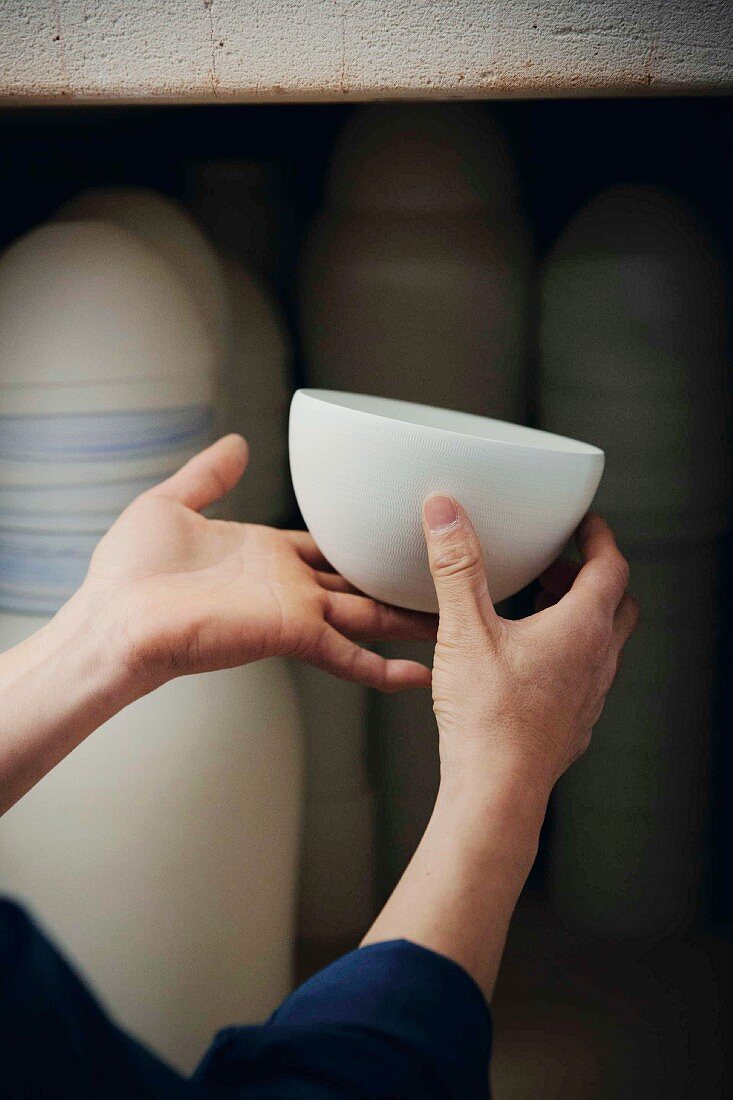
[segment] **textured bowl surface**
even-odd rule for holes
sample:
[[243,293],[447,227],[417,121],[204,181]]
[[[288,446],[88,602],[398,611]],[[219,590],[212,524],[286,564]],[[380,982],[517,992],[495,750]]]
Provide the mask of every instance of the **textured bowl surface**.
[[510,596],[535,578],[559,553],[590,505],[603,472],[604,456],[600,449],[571,439],[483,417],[394,400],[333,391],[308,389],[295,392],[290,417],[290,460],[294,488],[303,517],[318,546],[333,566],[355,586],[378,600],[417,610],[434,611],[437,607],[421,525],[422,500],[433,492],[449,493],[464,505],[476,526],[484,551],[491,593],[495,602]]

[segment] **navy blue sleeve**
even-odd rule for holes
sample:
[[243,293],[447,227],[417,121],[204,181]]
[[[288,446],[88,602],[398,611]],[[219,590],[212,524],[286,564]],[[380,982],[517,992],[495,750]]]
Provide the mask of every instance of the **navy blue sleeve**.
[[76,973],[20,906],[0,898],[0,1099],[5,1100],[144,1100],[203,1100],[197,1090],[119,1028],[110,1020]]
[[219,1034],[193,1080],[216,1095],[266,1100],[344,1100],[349,1097],[370,1100],[433,1098],[444,1100],[486,1100],[489,1094],[488,1071],[491,1042],[491,1024],[488,1006],[476,984],[460,966],[443,956],[402,939],[371,945],[346,955],[299,987],[262,1027],[232,1028]]
[[192,1080],[186,1081],[111,1022],[73,969],[19,906],[0,900],[0,1098],[11,1100],[170,1100],[408,1100],[424,1098],[447,1100],[486,1100],[491,1029],[488,1007],[475,983],[458,965],[439,955],[405,941],[377,944],[349,953],[296,990],[263,1026],[228,1029],[219,1035]]

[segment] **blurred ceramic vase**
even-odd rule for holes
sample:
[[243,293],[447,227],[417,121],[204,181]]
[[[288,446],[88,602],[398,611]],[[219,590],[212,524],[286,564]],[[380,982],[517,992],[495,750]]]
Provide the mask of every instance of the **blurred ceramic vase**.
[[137,494],[172,472],[210,439],[215,356],[203,318],[169,264],[137,236],[106,222],[49,223],[13,243],[0,259],[0,459],[0,607],[52,613],[82,581],[93,546],[117,515]]
[[560,237],[546,262],[541,291],[541,381],[539,399],[542,426],[559,433],[567,429],[593,439],[607,454],[606,471],[596,505],[631,540],[712,538],[725,526],[730,494],[729,396],[727,378],[727,280],[714,238],[683,200],[654,189],[627,187],[603,192],[579,212]]
[[81,584],[96,542],[135,497],[169,475],[210,441],[211,409],[207,404],[168,409],[95,413],[0,416],[0,609],[52,614]]
[[367,694],[359,685],[338,681],[318,669],[297,664],[295,670],[306,733],[306,775],[298,931],[303,946],[330,946],[336,951],[352,948],[363,937],[375,915],[374,848],[374,798],[367,767],[365,738]]
[[119,187],[85,191],[56,212],[57,219],[101,219],[129,230],[153,247],[183,281],[210,331],[217,371],[216,432],[238,431],[246,437],[250,446],[250,461],[247,474],[217,511],[233,518],[264,523],[282,519],[289,507],[286,443],[287,405],[290,393],[290,348],[285,320],[269,293],[244,266],[219,254],[189,214],[175,202],[156,192],[141,188]]
[[202,312],[169,263],[138,236],[106,221],[57,222],[41,226],[12,244],[0,258],[0,398],[3,415],[79,414],[126,410],[157,410],[211,403],[216,357]]
[[292,509],[287,447],[287,420],[291,389],[291,347],[285,319],[279,307],[255,275],[236,260],[226,258],[225,265],[231,322],[231,341],[222,366],[221,381],[221,427],[224,432],[235,431],[245,436],[251,449],[247,471],[226,502],[227,513],[237,520],[259,523],[282,522]]
[[55,219],[66,221],[96,220],[114,224],[137,235],[165,260],[189,291],[195,308],[199,310],[210,333],[217,360],[221,360],[229,347],[229,328],[228,305],[224,274],[216,250],[190,215],[174,200],[147,188],[117,186],[94,189],[80,193],[56,211]]
[[709,871],[705,859],[710,821],[709,774],[712,756],[719,652],[716,616],[720,592],[720,545],[713,543],[633,549],[629,553],[633,591],[643,608],[637,632],[628,644],[618,682],[611,691],[587,752],[559,781],[554,800],[549,886],[554,909],[568,924],[608,937],[657,938],[689,925],[704,909],[709,897]]
[[490,114],[466,105],[392,105],[369,107],[355,114],[338,140],[329,171],[323,209],[312,228],[304,253],[300,283],[301,323],[308,379],[314,385],[420,401],[512,420],[525,417],[530,248],[514,167],[505,141]]
[[[82,582],[94,545],[131,500],[170,474],[210,441],[211,404],[203,403],[178,408],[42,414],[0,415],[0,608],[52,613]],[[73,403],[73,384],[67,394],[57,393],[53,400]],[[18,391],[0,391],[0,408],[7,394],[16,399]]]
[[631,588],[642,606],[641,622],[586,755],[558,784],[550,880],[554,906],[570,923],[615,936],[659,936],[691,920],[704,904],[705,832],[709,806],[710,747],[714,722],[720,574],[719,540],[727,521],[730,491],[729,399],[726,376],[727,280],[712,237],[684,202],[657,190],[628,187],[604,192],[583,209],[564,231],[547,260],[542,283],[540,417],[543,428],[588,433],[607,453],[606,471],[595,506],[613,525],[631,565]]
[[[215,1030],[235,1020],[259,1020],[290,987],[301,791],[301,743],[297,701],[286,663],[275,662],[175,681],[123,711],[61,764],[0,821],[0,889],[23,900],[62,943],[122,1023],[186,1071],[193,1067]],[[138,236],[110,223],[88,221],[45,225],[10,247],[0,262],[0,648],[9,648],[40,627],[82,582],[93,547],[121,509],[139,492],[172,472],[210,438],[216,352],[201,311],[169,263]]]
[[[437,730],[430,691],[424,691],[375,696],[373,702],[371,739],[376,770],[380,783],[378,810],[379,834],[385,841],[378,853],[377,876],[380,900],[384,900],[396,884],[415,851],[430,818],[437,793],[440,775]],[[382,647],[385,655],[414,660],[432,667],[434,645],[424,642],[404,642]]]
[[187,202],[221,252],[225,271],[231,326],[229,346],[221,368],[221,429],[243,433],[250,445],[250,461],[247,474],[231,494],[226,510],[234,519],[263,523],[283,522],[293,508],[287,464],[287,407],[291,391],[291,348],[286,319],[273,291],[281,291],[292,268],[292,249],[295,238],[290,178],[283,163],[258,159],[221,160],[216,158],[188,163],[184,172],[183,189]]

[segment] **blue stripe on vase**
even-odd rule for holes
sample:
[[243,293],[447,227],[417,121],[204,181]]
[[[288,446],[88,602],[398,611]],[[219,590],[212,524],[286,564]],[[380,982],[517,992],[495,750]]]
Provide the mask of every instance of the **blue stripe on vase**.
[[[100,464],[100,481],[59,487],[32,487],[12,486],[0,492],[0,610],[34,614],[53,614],[83,582],[93,549],[104,531],[73,530],[73,516],[80,516],[86,526],[90,515],[98,515],[106,521],[113,521],[100,507],[100,493],[105,496],[103,464],[171,455],[171,474],[180,460],[181,452],[194,452],[210,442],[213,424],[213,409],[207,405],[194,405],[174,409],[50,416],[0,416],[0,460],[49,466],[64,463]],[[109,490],[113,512],[117,512],[151,481],[142,477],[117,484]],[[70,505],[69,513],[53,512],[53,497],[60,503],[66,497]],[[33,509],[33,497],[46,493],[45,508],[39,503],[37,515]]]
[[0,609],[16,611],[54,613],[73,593],[83,581],[91,555],[100,537],[96,534],[68,533],[60,534],[5,532],[0,530]]
[[74,462],[87,461],[102,462],[112,460],[145,458],[199,444],[204,447],[212,431],[213,413],[210,405],[192,405],[173,409],[132,411],[98,414],[68,414],[33,416],[0,416],[0,460],[19,462]]

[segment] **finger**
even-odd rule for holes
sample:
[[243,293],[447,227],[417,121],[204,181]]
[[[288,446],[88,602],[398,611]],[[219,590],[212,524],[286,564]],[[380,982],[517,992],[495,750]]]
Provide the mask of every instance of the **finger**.
[[326,614],[328,622],[338,631],[350,638],[363,641],[386,640],[417,640],[434,641],[437,633],[437,617],[430,615],[401,609],[380,603],[364,596],[338,593],[330,598]]
[[564,558],[558,558],[538,578],[541,587],[557,599],[562,598],[571,588],[581,568],[580,563]]
[[224,437],[192,458],[173,475],[148,491],[148,495],[165,497],[179,502],[196,511],[201,511],[221,498],[238,483],[246,467],[249,453],[247,444],[242,436],[231,434]]
[[335,573],[315,570],[314,574],[315,578],[320,586],[325,590],[340,593],[344,593],[362,596],[364,595],[359,590],[338,573]]
[[314,569],[333,573],[333,568],[317,546],[309,532],[293,530],[286,532],[288,538],[303,561]]
[[576,539],[583,563],[569,592],[565,598],[574,609],[586,615],[590,612],[601,612],[604,616],[613,617],[624,596],[628,584],[629,574],[628,564],[618,548],[613,534],[601,516],[589,513],[578,528]]
[[436,495],[428,498],[423,505],[423,525],[428,550],[429,564],[437,595],[441,620],[449,629],[462,630],[470,622],[488,624],[498,621],[488,590],[482,551],[477,535],[464,509],[449,496]]
[[617,646],[620,651],[636,628],[639,616],[639,605],[632,595],[626,594],[623,598],[614,616],[613,635]]
[[342,679],[387,692],[399,691],[404,689],[431,686],[431,670],[417,662],[385,658],[360,646],[344,637],[331,627],[327,627],[322,636],[317,657],[312,663]]

